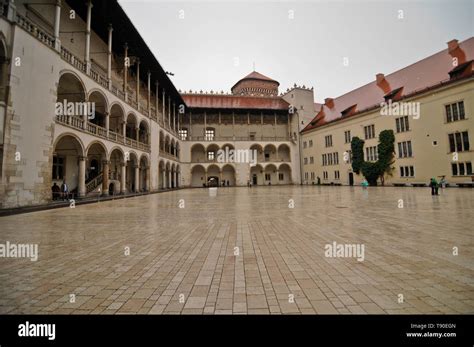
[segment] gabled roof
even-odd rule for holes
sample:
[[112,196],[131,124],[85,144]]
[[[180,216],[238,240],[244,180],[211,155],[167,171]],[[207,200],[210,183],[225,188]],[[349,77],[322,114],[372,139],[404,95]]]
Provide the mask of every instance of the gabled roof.
[[[453,70],[453,58],[456,57],[460,66],[474,58],[474,36],[460,43],[458,47],[453,49],[448,48],[384,77],[385,86],[389,84],[391,92],[403,87],[403,93],[402,98],[408,95],[413,95],[429,88],[434,88],[449,82],[450,76],[449,72]],[[330,108],[326,105],[322,106],[321,110],[315,110],[316,114],[313,120],[301,132],[305,132],[328,123],[342,119],[342,112],[351,106],[357,104],[357,109],[348,118],[367,110],[376,108],[385,100],[384,98],[387,94],[375,79],[374,81],[338,97],[333,99],[334,106]],[[467,75],[472,75],[472,71]]]

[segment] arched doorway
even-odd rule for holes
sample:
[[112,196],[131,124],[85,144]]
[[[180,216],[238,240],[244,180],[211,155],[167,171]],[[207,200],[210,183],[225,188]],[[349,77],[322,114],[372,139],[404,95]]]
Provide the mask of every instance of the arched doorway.
[[127,156],[128,156],[129,161],[128,159],[126,170],[126,183],[127,191],[130,192],[138,192],[139,178],[138,180],[139,172],[139,166],[138,159],[137,155],[133,152],[129,152]]
[[235,170],[233,166],[229,164],[227,165],[225,165],[222,169],[222,179],[226,187],[227,186],[235,186],[236,184]]
[[106,97],[102,93],[98,91],[93,91],[89,96],[89,102],[94,104],[95,110],[95,114],[89,118],[89,122],[106,129],[106,125],[107,109],[108,109]]
[[290,156],[290,150],[289,146],[285,144],[281,144],[278,148],[278,160],[284,162],[289,162],[291,161]]
[[250,172],[250,176],[251,184],[255,186],[256,185],[263,185],[264,183],[263,169],[261,165],[259,164],[256,165],[251,167]]
[[205,152],[205,147],[201,144],[194,144],[191,148],[191,162],[196,163],[205,162],[206,155]]
[[282,164],[279,166],[278,173],[278,184],[290,184],[292,183],[291,172],[291,167],[287,164]]
[[219,186],[221,185],[220,174],[220,168],[216,165],[210,165],[207,169],[207,186],[213,187],[215,186]]
[[267,185],[273,185],[277,184],[277,170],[275,166],[276,165],[270,164],[266,166],[264,172],[265,176],[264,179],[264,184]]
[[114,104],[111,108],[109,118],[109,130],[114,133],[122,135],[124,135],[123,132],[124,116],[124,112],[122,108],[119,104]]
[[206,183],[205,178],[206,174],[205,169],[202,165],[196,165],[192,168],[191,173],[191,186],[194,187],[202,187]]
[[[54,146],[51,170],[52,174],[52,184],[61,187],[64,181],[67,185],[70,193],[74,196],[85,195],[85,186],[80,187],[81,180],[82,178],[82,184],[85,184],[85,172],[82,172],[82,176],[81,178],[80,166],[83,165],[83,170],[85,170],[85,164],[84,149],[80,140],[75,135],[64,135],[59,138]],[[55,194],[54,198],[59,198],[58,194]]]
[[149,190],[148,182],[149,176],[149,171],[148,158],[144,155],[142,155],[140,160],[140,164],[139,175],[140,175],[139,180],[139,185],[138,190],[144,192]]

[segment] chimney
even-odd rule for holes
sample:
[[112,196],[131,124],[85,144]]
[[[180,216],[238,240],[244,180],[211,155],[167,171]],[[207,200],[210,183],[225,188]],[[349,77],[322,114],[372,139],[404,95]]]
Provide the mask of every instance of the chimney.
[[450,54],[458,48],[459,48],[459,45],[458,40],[454,39],[452,40],[448,42],[447,41],[448,47],[448,51]]
[[329,108],[332,109],[334,106],[334,99],[332,98],[327,98],[323,101],[325,101],[325,105]]
[[383,73],[380,73],[376,74],[376,81],[377,85],[381,85],[385,79],[385,77]]

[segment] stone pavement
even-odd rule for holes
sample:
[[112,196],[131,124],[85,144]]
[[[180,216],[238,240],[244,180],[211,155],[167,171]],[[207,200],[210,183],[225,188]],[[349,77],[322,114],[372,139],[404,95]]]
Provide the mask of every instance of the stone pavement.
[[[474,193],[468,189],[447,189],[439,197],[431,197],[428,188],[382,188],[295,186],[250,188],[219,188],[217,197],[209,197],[207,189],[190,189],[4,217],[0,217],[0,243],[39,244],[38,261],[16,258],[0,258],[0,313],[125,314],[254,314],[447,313],[474,313]],[[325,247],[334,243],[364,245],[363,262],[353,257],[326,257]]]

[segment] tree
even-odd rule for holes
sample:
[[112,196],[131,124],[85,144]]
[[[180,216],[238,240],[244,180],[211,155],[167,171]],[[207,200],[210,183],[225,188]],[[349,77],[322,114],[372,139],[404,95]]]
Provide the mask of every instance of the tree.
[[392,165],[394,162],[394,145],[395,137],[392,130],[384,130],[379,134],[378,155],[379,159],[375,162],[368,162],[364,161],[364,141],[357,137],[354,137],[351,142],[352,158],[352,169],[357,175],[361,172],[371,186],[377,185],[377,181],[380,177],[383,186],[386,174],[390,175],[392,170]]

